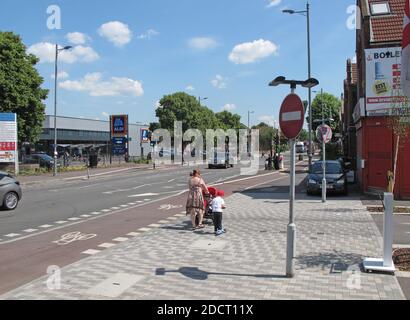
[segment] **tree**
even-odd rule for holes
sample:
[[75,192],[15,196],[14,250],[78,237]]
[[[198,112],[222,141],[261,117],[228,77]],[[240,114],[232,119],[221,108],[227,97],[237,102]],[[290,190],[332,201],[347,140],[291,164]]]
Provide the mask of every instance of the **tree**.
[[304,142],[302,141],[307,141],[308,139],[308,131],[304,129],[303,128],[298,138],[298,140]]
[[217,117],[219,127],[222,129],[237,129],[235,130],[241,129],[242,126],[240,121],[241,117],[228,111],[223,111],[221,112],[216,114],[216,119]]
[[44,80],[39,74],[35,67],[40,60],[33,55],[26,53],[26,48],[19,36],[11,32],[0,32],[0,112],[16,113],[18,117],[18,137],[19,143],[24,142],[34,143],[38,141],[39,136],[42,132],[43,122],[45,118],[45,106],[42,102],[47,98],[48,90],[40,88]]
[[270,151],[273,146],[272,144],[276,136],[278,131],[264,122],[261,122],[261,123],[253,127],[252,129],[259,129],[259,145],[261,150],[266,151]]
[[[314,132],[320,124],[321,126],[322,116],[325,119],[329,119],[330,116],[334,121],[330,122],[326,122],[332,129],[334,134],[340,131],[340,125],[341,119],[340,115],[341,107],[341,100],[331,94],[327,93],[317,95],[312,103],[313,128]],[[322,110],[322,105],[323,107],[323,113]],[[309,116],[307,120],[309,121]]]

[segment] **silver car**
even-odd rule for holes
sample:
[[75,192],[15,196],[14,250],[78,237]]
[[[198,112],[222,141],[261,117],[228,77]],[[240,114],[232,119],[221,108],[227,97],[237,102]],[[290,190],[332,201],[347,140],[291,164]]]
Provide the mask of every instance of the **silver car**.
[[0,205],[3,209],[8,210],[14,210],[17,206],[19,202],[22,198],[22,191],[19,182],[9,174],[5,172],[0,172]]

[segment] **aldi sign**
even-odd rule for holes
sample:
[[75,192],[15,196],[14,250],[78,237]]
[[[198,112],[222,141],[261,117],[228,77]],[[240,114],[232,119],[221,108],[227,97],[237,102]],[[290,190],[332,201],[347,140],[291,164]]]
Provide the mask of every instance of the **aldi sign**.
[[13,163],[17,161],[16,157],[17,153],[17,115],[13,113],[0,113],[0,163]]
[[118,116],[111,116],[111,133],[113,137],[116,136],[127,136],[128,132],[128,116],[126,115],[120,115]]

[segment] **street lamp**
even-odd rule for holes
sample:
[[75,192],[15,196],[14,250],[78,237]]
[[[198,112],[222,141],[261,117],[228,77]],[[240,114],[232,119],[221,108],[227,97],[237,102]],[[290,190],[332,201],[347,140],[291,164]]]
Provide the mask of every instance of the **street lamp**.
[[[286,261],[286,273],[287,277],[293,277],[295,273],[294,267],[294,263],[296,247],[296,228],[294,211],[295,195],[295,178],[296,174],[295,147],[296,142],[295,138],[290,140],[291,150],[290,178],[289,211],[289,223],[287,229],[287,238]],[[304,81],[298,80],[288,80],[283,76],[279,76],[270,82],[269,86],[289,85],[291,90],[292,95],[295,92],[297,85],[307,88],[311,89],[319,84],[318,79],[310,78]]]
[[[282,10],[283,13],[292,14],[300,14],[307,17],[307,40],[308,62],[308,78],[311,78],[311,63],[310,28],[310,6],[309,1],[307,1],[306,6],[306,10],[299,11],[291,10],[293,9],[288,9]],[[309,89],[309,156],[309,168],[311,168],[312,162],[313,153],[312,146],[312,93],[311,88],[307,88]]]
[[254,114],[256,112],[252,111],[249,111],[248,109],[248,138],[247,151],[249,155],[250,153],[250,148],[251,140],[251,136],[250,119],[250,114]]
[[56,176],[57,174],[57,159],[58,155],[57,142],[57,92],[58,72],[58,54],[62,51],[66,50],[70,50],[73,46],[66,46],[62,48],[59,48],[57,43],[55,49],[55,85],[54,106],[54,170],[53,175]]

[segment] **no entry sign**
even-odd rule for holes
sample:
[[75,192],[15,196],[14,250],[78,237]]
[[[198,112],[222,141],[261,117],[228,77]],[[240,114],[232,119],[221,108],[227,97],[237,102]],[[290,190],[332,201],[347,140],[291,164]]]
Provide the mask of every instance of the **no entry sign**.
[[292,93],[286,97],[282,104],[280,111],[280,127],[282,132],[286,138],[290,139],[294,139],[298,137],[303,127],[304,121],[304,106],[302,101],[298,95]]

